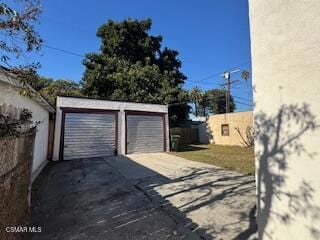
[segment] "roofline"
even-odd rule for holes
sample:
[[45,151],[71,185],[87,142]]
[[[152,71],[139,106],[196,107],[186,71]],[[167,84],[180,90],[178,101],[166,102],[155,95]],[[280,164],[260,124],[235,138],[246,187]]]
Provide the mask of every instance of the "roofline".
[[244,113],[252,113],[253,115],[253,111],[238,111],[240,112],[236,112],[222,113],[214,114],[207,116],[210,117],[218,116],[231,114]]
[[130,101],[118,100],[114,100],[102,98],[87,97],[81,96],[69,96],[57,95],[57,97],[62,98],[77,98],[81,99],[96,100],[104,101],[117,102],[133,103],[142,104],[155,105],[168,106],[168,104],[149,103],[144,102],[140,102],[129,100]]
[[20,80],[18,80],[16,76],[5,69],[7,68],[1,67],[4,71],[1,71],[0,74],[1,75],[5,77],[3,78],[0,77],[0,81],[21,89],[26,87],[31,91],[37,95],[33,98],[31,98],[35,101],[41,106],[51,113],[55,113],[55,108],[49,104],[45,98],[38,92],[27,83],[25,83],[25,86],[22,84]]
[[240,111],[236,112],[232,112],[226,113],[213,114],[208,117],[214,116],[223,115],[230,114],[245,113],[253,113],[253,111]]

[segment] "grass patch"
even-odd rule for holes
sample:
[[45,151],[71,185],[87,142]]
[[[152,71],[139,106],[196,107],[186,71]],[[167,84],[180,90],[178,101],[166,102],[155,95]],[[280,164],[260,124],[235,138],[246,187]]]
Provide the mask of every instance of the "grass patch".
[[171,154],[188,159],[189,160],[211,164],[217,166],[246,174],[254,175],[255,171],[254,160],[254,153],[253,149],[246,148],[234,146],[224,146],[218,145],[211,144],[207,145],[189,145],[180,147],[179,152],[170,152]]

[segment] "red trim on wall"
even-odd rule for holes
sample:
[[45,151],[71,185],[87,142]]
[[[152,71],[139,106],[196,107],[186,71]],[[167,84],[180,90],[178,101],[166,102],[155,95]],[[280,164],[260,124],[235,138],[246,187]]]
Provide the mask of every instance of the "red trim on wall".
[[167,148],[166,144],[167,146],[167,141],[165,140],[167,140],[166,121],[165,122],[166,115],[162,115],[163,124],[163,128],[164,134],[163,132],[164,138],[164,152],[168,151],[167,150]]
[[167,148],[167,142],[166,123],[165,118],[167,115],[167,113],[156,112],[140,111],[136,111],[127,110],[123,111],[125,112],[125,154],[127,154],[127,143],[128,145],[127,138],[127,132],[128,127],[127,122],[127,116],[130,115],[137,115],[154,116],[160,116],[162,117],[163,125],[163,134],[164,140],[163,144],[164,148],[164,152],[166,152]]
[[119,112],[119,110],[100,109],[81,108],[76,108],[64,107],[60,107],[61,110],[67,113],[100,113],[111,114],[117,112]]
[[65,111],[63,110],[62,109],[61,125],[60,139],[59,156],[59,160],[63,160],[64,143],[64,139],[65,125]]
[[125,112],[125,154],[127,154],[127,134],[128,130],[127,123],[127,112]]
[[118,119],[119,111],[115,112],[115,135],[116,133],[115,140],[115,155],[118,155],[118,133],[119,135],[118,126]]
[[168,113],[158,112],[142,111],[136,111],[127,110],[123,111],[127,114],[132,115],[143,115],[160,116],[165,115]]
[[62,113],[61,126],[60,143],[59,156],[59,160],[65,160],[63,159],[64,149],[64,143],[65,123],[65,114],[68,113],[80,113],[78,114],[85,113],[90,113],[95,114],[93,113],[106,114],[110,114],[115,116],[115,155],[117,155],[118,145],[118,114],[119,110],[115,110],[97,109],[79,108],[75,108],[61,107]]

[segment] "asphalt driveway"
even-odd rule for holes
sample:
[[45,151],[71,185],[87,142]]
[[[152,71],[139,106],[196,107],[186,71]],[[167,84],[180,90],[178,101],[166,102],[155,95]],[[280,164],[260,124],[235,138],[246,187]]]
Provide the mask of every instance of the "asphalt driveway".
[[256,230],[255,217],[255,189],[253,177],[234,173],[205,164],[186,160],[181,158],[163,153],[157,154],[144,154],[80,160],[51,163],[42,173],[33,186],[32,205],[32,226],[42,226],[42,232],[29,235],[29,239],[135,239],[249,239]]
[[[52,240],[69,240],[73,239],[78,240],[101,239],[120,240],[161,239],[199,239],[197,235],[180,224],[175,222],[161,208],[157,208],[144,193],[136,188],[107,163],[106,159],[84,159],[86,160],[68,161],[64,161],[50,164],[41,174],[33,186],[32,205],[32,220],[30,225],[34,226],[41,227],[41,233],[35,233],[26,236],[27,239]],[[117,161],[122,157],[111,157],[108,161]]]

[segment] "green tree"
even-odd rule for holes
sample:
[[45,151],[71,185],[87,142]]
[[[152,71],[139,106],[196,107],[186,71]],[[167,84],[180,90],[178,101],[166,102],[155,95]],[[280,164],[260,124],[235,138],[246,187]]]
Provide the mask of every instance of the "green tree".
[[241,72],[241,78],[247,81],[250,77],[250,72],[246,70],[245,70]]
[[54,80],[52,78],[42,77],[44,76],[40,76],[36,77],[29,82],[28,83],[32,88],[39,92],[43,89],[49,86]]
[[[59,96],[81,96],[81,92],[78,84],[75,82],[68,80],[58,80],[52,81],[52,79],[49,79],[49,84],[41,89],[39,91],[42,96],[46,98],[51,105],[55,106],[56,102],[56,97]],[[45,78],[41,77],[43,78],[41,79],[47,79]]]
[[174,123],[188,116],[189,108],[187,101],[187,96],[182,87],[186,78],[180,70],[181,66],[177,51],[165,47],[161,48],[162,36],[153,36],[149,34],[152,23],[150,19],[140,21],[129,19],[121,22],[115,22],[111,20],[101,26],[97,31],[97,35],[101,40],[100,52],[87,54],[84,61],[85,69],[81,84],[83,94],[87,96],[116,100],[135,101],[149,103],[172,104],[169,108],[170,116],[170,122]]
[[[206,96],[206,107],[209,114],[216,114],[225,113],[226,111],[226,90],[216,89],[210,89],[212,90],[208,90],[205,92]],[[236,108],[236,106],[234,100],[232,96],[230,96],[230,111],[233,112]]]
[[[225,113],[226,111],[226,92],[225,90],[217,89],[212,89],[204,91],[203,91],[197,87],[193,88],[189,92],[190,101],[194,103],[195,110],[194,113],[197,116],[207,116],[211,114],[216,114]],[[232,96],[230,96],[230,109],[232,113],[236,108],[234,100]]]
[[0,30],[1,34],[0,43],[0,60],[6,67],[5,72],[9,70],[17,76],[23,83],[34,78],[36,74],[36,70],[39,66],[39,63],[29,63],[23,66],[12,66],[10,62],[11,58],[18,58],[26,53],[41,49],[42,40],[36,31],[34,25],[36,23],[41,12],[40,1],[36,0],[20,0],[13,2],[16,6],[15,8],[5,3],[0,3]]
[[192,88],[189,93],[190,101],[193,102],[194,106],[194,112],[195,116],[199,116],[200,114],[199,110],[200,106],[200,104],[202,101],[203,96],[203,92],[196,86],[197,87]]

